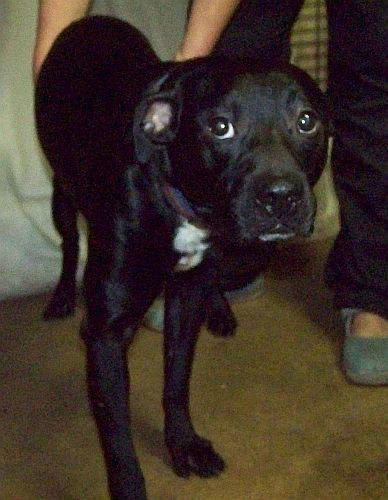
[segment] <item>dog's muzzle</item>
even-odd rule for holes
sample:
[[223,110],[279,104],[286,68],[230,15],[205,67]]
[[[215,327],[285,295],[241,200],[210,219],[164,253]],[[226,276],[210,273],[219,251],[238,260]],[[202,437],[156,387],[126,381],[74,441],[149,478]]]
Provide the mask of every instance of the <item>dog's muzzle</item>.
[[264,242],[285,240],[297,236],[309,236],[312,232],[316,206],[315,199],[305,178],[301,175],[271,177],[258,176],[246,182],[243,186],[236,202],[236,212],[239,229],[243,239],[258,239]]
[[258,193],[255,200],[259,211],[258,215],[271,221],[273,225],[269,232],[260,236],[260,240],[269,241],[287,239],[294,236],[297,231],[304,233],[309,232],[308,221],[303,221],[305,209],[304,205],[304,187],[302,182],[291,181],[286,179],[278,179],[271,182],[263,189]]

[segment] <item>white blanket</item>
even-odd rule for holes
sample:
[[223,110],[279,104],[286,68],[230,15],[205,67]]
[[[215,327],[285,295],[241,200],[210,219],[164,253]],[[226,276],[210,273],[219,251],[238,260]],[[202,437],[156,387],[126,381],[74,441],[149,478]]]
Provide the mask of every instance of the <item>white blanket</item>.
[[[35,135],[33,113],[33,86],[31,76],[31,53],[34,41],[38,2],[27,0],[0,0],[0,97],[1,101],[0,120],[0,299],[16,295],[36,293],[52,287],[59,274],[61,261],[60,242],[52,223],[50,211],[51,185],[51,173],[43,158]],[[117,16],[131,21],[149,37],[155,49],[163,60],[172,57],[181,38],[184,26],[187,0],[107,0],[95,2],[92,12]]]

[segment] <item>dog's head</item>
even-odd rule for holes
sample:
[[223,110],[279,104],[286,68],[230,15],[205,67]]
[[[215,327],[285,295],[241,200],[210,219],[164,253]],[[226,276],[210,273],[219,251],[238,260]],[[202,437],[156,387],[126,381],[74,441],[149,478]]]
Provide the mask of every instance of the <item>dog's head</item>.
[[327,159],[328,122],[325,98],[314,82],[302,71],[290,65],[279,67],[259,67],[251,63],[209,59],[188,62],[173,68],[153,86],[139,108],[135,122],[135,139],[138,155],[147,163],[155,150],[164,148],[168,151],[169,165],[168,175],[170,183],[180,190],[205,222],[222,228],[242,240],[274,241],[311,233],[315,211],[315,203],[311,188],[319,177]]

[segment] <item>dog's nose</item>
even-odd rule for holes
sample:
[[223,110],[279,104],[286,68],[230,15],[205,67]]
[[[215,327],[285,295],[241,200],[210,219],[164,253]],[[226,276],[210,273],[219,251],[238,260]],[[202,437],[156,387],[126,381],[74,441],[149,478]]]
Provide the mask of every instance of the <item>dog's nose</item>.
[[302,194],[302,188],[297,184],[299,183],[292,182],[286,179],[276,179],[267,185],[267,186],[259,195],[256,200],[259,205],[264,207],[269,214],[277,216],[280,216],[294,212],[297,206],[299,200],[301,200]]

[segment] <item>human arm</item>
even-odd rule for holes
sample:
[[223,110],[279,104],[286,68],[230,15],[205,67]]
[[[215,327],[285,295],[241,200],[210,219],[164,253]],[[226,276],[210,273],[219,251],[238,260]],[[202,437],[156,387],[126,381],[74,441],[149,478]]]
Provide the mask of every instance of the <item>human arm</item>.
[[48,53],[55,39],[63,29],[73,22],[83,17],[86,13],[90,4],[90,0],[40,0],[39,5],[38,23],[32,62],[34,79],[36,79],[42,64]]
[[189,19],[187,25],[186,32],[182,43],[176,55],[176,60],[181,61],[210,54],[222,33],[228,24],[236,10],[241,0],[193,0]]

